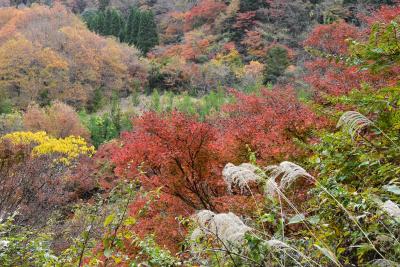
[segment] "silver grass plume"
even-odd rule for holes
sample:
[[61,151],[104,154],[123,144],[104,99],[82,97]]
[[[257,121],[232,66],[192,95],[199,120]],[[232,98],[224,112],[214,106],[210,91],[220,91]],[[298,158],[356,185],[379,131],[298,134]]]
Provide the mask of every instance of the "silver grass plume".
[[[243,223],[243,221],[238,216],[230,212],[217,214],[208,210],[202,210],[193,215],[192,217],[198,226],[192,233],[190,237],[191,241],[191,253],[200,259],[202,252],[208,248],[201,243],[201,239],[208,236],[216,239],[221,246],[221,251],[228,253],[235,251],[240,248],[238,252],[246,254],[250,252],[249,247],[242,247],[245,245],[244,240],[245,234],[252,231],[254,229]],[[264,241],[268,246],[275,249],[280,250],[294,249],[283,241],[274,239]]]
[[244,237],[246,233],[253,229],[244,224],[238,216],[230,212],[226,213],[215,214],[214,212],[207,210],[203,210],[196,213],[193,217],[196,222],[197,222],[198,226],[193,232],[191,236],[192,241],[198,239],[199,236],[210,235],[217,238],[221,242],[223,242],[223,245],[229,248],[231,247],[240,246],[244,241]]
[[378,259],[373,261],[371,266],[380,267],[400,267],[400,264],[389,260],[383,259]]
[[348,111],[344,113],[343,113],[339,120],[338,119],[337,128],[341,128],[346,132],[347,132],[353,139],[355,135],[359,134],[361,130],[365,129],[366,127],[374,124],[373,122],[363,115],[358,112],[354,111]]
[[[294,163],[288,161],[284,161],[278,165],[272,165],[265,168],[265,170],[269,173],[269,177],[266,183],[264,188],[264,192],[271,195],[275,194],[277,188],[283,190],[288,188],[299,178],[309,178],[313,179],[313,177],[304,169],[298,165]],[[280,181],[278,186],[277,181],[276,181],[278,177],[281,177]]]
[[248,163],[244,163],[236,167],[233,163],[228,163],[223,169],[222,173],[224,180],[227,185],[227,189],[229,193],[232,193],[232,189],[235,185],[240,188],[242,194],[250,189],[248,185],[251,182],[258,182],[261,178],[256,172],[258,168],[253,165]]
[[381,207],[382,209],[396,220],[400,220],[400,207],[394,202],[390,200],[387,200],[387,201],[383,203]]
[[273,239],[266,241],[267,245],[272,248],[279,248],[281,249],[290,248],[290,246],[282,241],[274,239]]

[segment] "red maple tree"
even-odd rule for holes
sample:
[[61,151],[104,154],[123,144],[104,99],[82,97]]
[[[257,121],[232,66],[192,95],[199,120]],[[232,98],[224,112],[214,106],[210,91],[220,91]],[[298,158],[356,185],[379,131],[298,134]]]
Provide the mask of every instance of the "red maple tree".
[[162,187],[161,192],[175,196],[191,207],[197,209],[203,208],[208,209],[215,209],[211,197],[217,194],[221,183],[218,173],[218,152],[214,143],[216,139],[216,131],[210,124],[199,122],[192,118],[177,112],[170,114],[160,115],[153,113],[148,113],[134,121],[135,131],[123,134],[122,139],[123,146],[115,151],[112,158],[116,166],[116,173],[121,176],[132,178],[138,178],[146,190],[151,190]]
[[223,150],[227,158],[234,162],[239,163],[248,161],[249,149],[256,152],[257,158],[262,162],[273,161],[277,161],[304,154],[304,150],[299,147],[293,142],[294,138],[305,141],[311,129],[316,127],[317,116],[306,106],[298,101],[293,89],[288,87],[273,90],[267,89],[262,89],[259,96],[255,94],[249,95],[236,91],[232,91],[236,98],[236,102],[225,106],[224,111],[228,113],[229,117],[221,121],[225,149]]
[[[348,56],[350,40],[363,41],[368,39],[370,31],[359,28],[342,21],[330,24],[317,26],[310,34],[304,45],[314,50],[330,56],[318,57],[305,63],[305,66],[308,71],[304,79],[313,87],[315,94],[315,99],[319,102],[323,102],[325,98],[323,96],[327,94],[336,96],[345,94],[354,89],[359,89],[362,84],[367,84],[375,88],[380,88],[390,85],[395,84],[398,78],[398,67],[395,66],[384,73],[377,74],[367,70],[361,70],[354,66],[348,65],[342,60],[332,60],[331,55],[339,59]],[[384,6],[370,16],[362,16],[362,20],[370,25],[376,23],[387,23],[399,14],[400,6],[390,7]]]

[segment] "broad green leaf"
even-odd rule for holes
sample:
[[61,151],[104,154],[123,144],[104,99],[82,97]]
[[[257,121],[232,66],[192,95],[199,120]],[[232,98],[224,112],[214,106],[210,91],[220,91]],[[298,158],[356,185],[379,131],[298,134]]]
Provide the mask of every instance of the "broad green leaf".
[[383,186],[383,188],[384,189],[389,192],[393,193],[397,195],[400,195],[400,187],[396,185],[387,185]]
[[262,222],[267,222],[271,223],[275,221],[275,216],[273,214],[269,214],[269,213],[267,214],[263,214],[260,219],[261,219]]
[[108,215],[110,216],[107,216],[104,222],[104,227],[106,227],[113,221],[115,217],[115,213],[112,214]]
[[315,244],[314,245],[321,253],[332,261],[335,265],[340,266],[341,266],[338,261],[336,257],[333,252],[332,252],[329,250],[325,248],[323,248]]
[[136,222],[135,218],[130,216],[131,217],[126,218],[123,223],[124,226],[130,226],[135,224]]
[[299,223],[305,220],[305,215],[303,214],[299,214],[294,216],[289,220],[289,223],[287,224],[294,224]]
[[112,250],[110,248],[106,248],[104,251],[104,256],[107,258],[111,257],[112,254]]
[[308,218],[307,219],[308,222],[314,225],[318,224],[320,221],[320,217],[317,215],[313,216],[312,216]]

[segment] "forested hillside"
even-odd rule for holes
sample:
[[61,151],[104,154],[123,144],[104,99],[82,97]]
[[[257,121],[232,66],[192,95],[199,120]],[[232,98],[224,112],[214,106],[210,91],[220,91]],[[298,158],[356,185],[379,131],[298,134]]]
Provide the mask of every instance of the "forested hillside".
[[65,0],[59,1],[11,0],[0,3],[0,266],[317,266],[365,266],[400,267],[400,2],[396,0],[111,0]]

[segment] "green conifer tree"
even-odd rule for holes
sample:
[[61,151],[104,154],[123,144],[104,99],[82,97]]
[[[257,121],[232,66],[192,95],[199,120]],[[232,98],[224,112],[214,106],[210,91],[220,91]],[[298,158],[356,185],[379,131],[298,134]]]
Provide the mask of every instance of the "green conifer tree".
[[110,0],[99,0],[98,3],[98,9],[101,11],[105,11],[108,6],[109,6],[110,2]]
[[105,13],[103,12],[99,12],[97,15],[96,21],[95,24],[96,24],[95,28],[95,32],[101,35],[105,35],[107,26],[105,15]]
[[263,0],[240,0],[240,12],[245,12],[257,10],[257,9],[267,7],[267,1]]
[[104,13],[104,18],[105,16],[104,23],[104,32],[101,34],[107,36],[112,35],[112,29],[111,25],[113,18],[113,14],[111,9],[107,9]]
[[151,96],[151,110],[155,111],[156,112],[161,112],[161,106],[160,95],[157,89],[155,90],[154,90]]
[[122,114],[120,104],[120,100],[117,92],[114,92],[112,97],[111,110],[111,120],[116,131],[117,135],[119,135],[121,131],[122,128],[121,121]]
[[124,21],[122,16],[119,11],[118,11],[114,9],[111,12],[111,21],[109,22],[110,28],[110,35],[112,35],[119,38],[121,37],[121,29],[125,28],[124,27]]
[[154,14],[150,11],[146,11],[141,14],[138,34],[137,41],[137,46],[145,55],[152,48],[159,43],[157,30],[157,26],[155,22]]
[[82,14],[82,17],[86,24],[89,29],[90,30],[96,32],[97,32],[97,26],[98,12],[96,11],[87,11]]
[[265,60],[264,80],[265,84],[270,83],[276,83],[279,77],[283,75],[286,69],[289,65],[290,64],[289,60],[288,51],[284,48],[279,46],[275,46],[268,50]]
[[128,17],[126,28],[126,32],[125,41],[131,45],[133,44],[137,45],[137,40],[139,29],[139,28],[141,13],[137,8],[132,8]]

